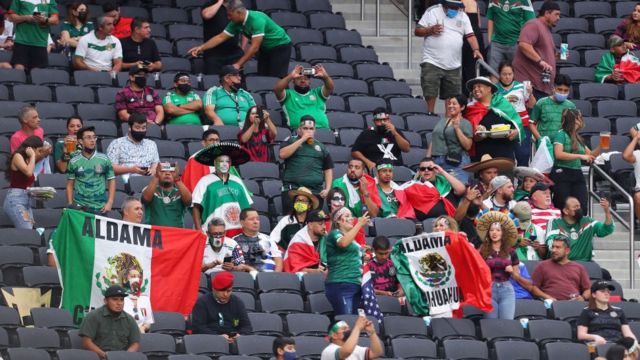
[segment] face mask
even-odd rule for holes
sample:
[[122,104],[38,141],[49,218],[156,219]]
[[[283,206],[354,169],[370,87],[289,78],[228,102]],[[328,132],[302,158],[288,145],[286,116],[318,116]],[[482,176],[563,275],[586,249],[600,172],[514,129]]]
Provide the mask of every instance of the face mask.
[[563,102],[568,99],[568,94],[562,94],[555,92],[554,93],[554,97],[557,102]]
[[146,77],[142,76],[143,77],[134,77],[134,82],[137,86],[142,88],[146,86]]
[[387,128],[383,125],[378,125],[380,126],[375,126],[375,129],[377,133],[383,135],[387,133]]
[[88,14],[87,12],[81,11],[83,12],[79,12],[77,17],[81,22],[85,22],[87,18]]
[[146,134],[146,130],[144,131],[137,131],[131,130],[131,136],[136,142],[140,142],[141,141],[145,138]]
[[84,147],[84,151],[89,154],[93,154],[95,150],[95,148],[90,148]]
[[510,83],[506,83],[501,80],[500,79],[500,83],[505,87],[507,87],[512,86],[510,85],[514,82],[512,80]]
[[582,219],[584,215],[582,209],[576,209],[574,213],[574,219],[578,222]]
[[348,176],[349,182],[353,185],[358,185],[360,183],[360,179],[359,178],[353,179],[349,177]]
[[216,249],[218,249],[222,247],[224,240],[224,238],[222,237],[211,237],[210,235],[209,240],[209,242],[212,247]]
[[222,174],[226,174],[229,172],[230,168],[230,164],[228,160],[219,160],[221,161],[216,161],[216,170]]
[[177,88],[180,92],[184,94],[188,93],[191,89],[191,85],[189,84],[179,84],[177,87]]
[[232,83],[230,86],[230,91],[234,93],[238,92],[240,88],[241,88],[240,83]]
[[351,330],[348,330],[343,332],[343,336],[342,341],[344,342],[349,338],[351,334]]
[[294,90],[299,93],[302,94],[307,94],[305,93],[309,92],[310,88],[309,86],[303,87],[295,85],[294,86]]
[[295,360],[296,358],[296,352],[294,351],[292,352],[284,352],[283,357],[284,360]]
[[309,207],[310,206],[306,203],[300,202],[295,202],[293,207],[296,212],[298,213],[302,213],[308,211]]
[[451,9],[447,9],[446,14],[446,16],[450,18],[454,18],[458,14],[458,10]]

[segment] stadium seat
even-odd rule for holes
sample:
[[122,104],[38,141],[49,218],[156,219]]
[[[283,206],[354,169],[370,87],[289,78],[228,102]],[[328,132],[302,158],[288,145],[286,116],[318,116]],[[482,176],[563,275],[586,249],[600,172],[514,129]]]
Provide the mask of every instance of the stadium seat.
[[106,358],[109,360],[146,360],[148,359],[146,355],[142,353],[138,352],[116,351],[108,351],[106,354]]
[[202,355],[210,357],[215,357],[227,354],[229,354],[229,345],[225,339],[221,336],[217,335],[197,334],[183,336],[183,341],[185,352],[189,354]]
[[[314,65],[318,63],[327,62],[334,62],[338,60],[336,50],[332,47],[320,45],[303,45],[299,47],[300,59]],[[314,14],[317,15],[326,15],[324,14]]]
[[283,272],[259,272],[256,278],[256,282],[259,292],[268,293],[272,292],[275,293],[286,293],[301,294],[301,284],[296,274]]
[[[138,6],[120,6],[120,12],[122,16],[132,17],[133,18],[138,17],[146,19],[149,19],[149,15],[148,11],[144,7]],[[127,2],[130,3],[132,2]]]
[[50,69],[36,68],[31,70],[31,82],[36,85],[70,85],[70,79],[69,72],[64,70],[56,69]]
[[274,12],[283,11],[291,11],[292,9],[291,2],[288,0],[255,0],[255,6],[256,10],[264,12],[270,14]]
[[99,360],[98,355],[94,352],[88,350],[76,349],[63,349],[56,352],[58,360]]
[[374,218],[374,232],[376,236],[396,237],[400,237],[413,236],[416,230],[414,221],[413,220],[397,218]]
[[597,49],[599,50],[590,50],[584,51],[584,66],[589,67],[595,68],[595,66],[599,63],[601,59],[603,54],[609,53],[609,50]]
[[580,110],[582,115],[585,116],[592,116],[593,113],[592,108],[592,103],[586,100],[572,99],[572,101],[576,106],[577,109]]
[[310,308],[310,312],[316,314],[322,314],[328,316],[332,316],[334,311],[332,306],[327,299],[324,293],[317,293],[308,295],[308,299]]
[[580,18],[562,17],[555,27],[553,28],[553,32],[559,34],[563,35],[572,34],[585,33],[589,32],[589,25],[587,20]]
[[173,337],[169,335],[156,333],[145,333],[141,334],[140,341],[140,346],[139,351],[144,354],[148,356],[168,356],[176,352],[176,345]]
[[67,56],[66,56],[62,53],[49,53],[48,56],[49,65],[48,69],[57,69],[67,71],[69,71],[70,66],[70,62]]
[[[621,1],[615,3],[616,17],[621,18],[630,15],[633,11],[637,3],[638,2],[632,1]],[[620,19],[616,19],[619,21],[620,23]]]
[[258,309],[254,295],[251,294],[246,292],[241,292],[237,291],[233,294],[236,296],[242,301],[244,305],[246,310],[249,312],[253,311],[257,311]]
[[558,71],[560,74],[568,75],[571,79],[573,84],[592,83],[595,78],[595,69],[592,67],[564,67]]
[[325,288],[324,285],[324,278],[325,278],[324,274],[318,273],[305,273],[303,277],[304,292],[307,295],[319,293],[324,293]]
[[410,359],[437,358],[437,347],[435,343],[428,339],[395,338],[391,340],[392,351],[395,358]]
[[166,334],[175,337],[184,336],[186,329],[186,324],[183,315],[179,313],[175,312],[167,312],[155,311],[153,314],[154,318],[154,322],[151,326],[149,332],[154,333]]
[[416,98],[411,98],[402,97],[398,98],[390,98],[389,102],[392,113],[402,115],[423,114],[427,114],[427,110],[426,103],[424,99]]
[[476,339],[476,332],[474,323],[469,319],[443,318],[433,318],[430,323],[431,331],[431,337],[436,340],[444,341],[450,339]]
[[0,69],[0,83],[9,85],[22,84],[27,83],[26,73],[22,70],[12,69]]
[[12,228],[8,229],[0,229],[0,245],[7,245],[24,246],[32,249],[36,249],[43,245],[41,237],[39,233],[35,230],[21,229]]
[[352,47],[363,47],[362,39],[359,33],[355,30],[330,29],[324,32],[325,41],[326,45],[336,47],[334,48],[339,48],[347,46]]
[[347,63],[353,65],[367,63],[378,64],[379,62],[378,56],[373,48],[355,47],[343,47],[339,49],[339,55],[341,62]]
[[299,314],[290,314],[286,315],[286,319],[288,326],[289,333],[293,336],[316,336],[323,337],[327,335],[327,329],[330,324],[330,320],[326,315],[316,314],[301,313]]
[[55,330],[43,328],[18,328],[17,331],[19,342],[21,347],[26,347],[40,349],[48,351],[54,351],[60,349],[60,339]]
[[577,360],[587,360],[592,359],[590,355],[585,344],[574,343],[560,342],[553,342],[545,345],[544,349],[546,352],[548,360],[564,360],[568,359]]
[[70,343],[70,348],[75,349],[84,349],[82,338],[79,334],[79,330],[77,329],[73,329],[75,330],[69,330],[67,333]]
[[622,309],[628,321],[640,321],[640,303],[634,302],[621,301],[619,302],[615,302],[611,303],[612,307],[613,305]]
[[275,314],[265,313],[247,313],[252,326],[252,334],[256,335],[277,336],[282,336],[284,333],[282,320],[280,316]]
[[362,129],[364,125],[363,119],[361,115],[350,112],[331,112],[327,114],[331,128],[336,129],[348,128],[357,129]]
[[324,41],[323,34],[319,30],[306,28],[288,28],[287,33],[291,40],[293,46],[297,47],[303,45],[308,45],[312,44],[319,45],[324,45]]
[[410,87],[406,83],[402,81],[397,81],[380,80],[372,82],[373,95],[379,97],[385,98],[385,99],[393,97],[410,97],[412,96]]
[[495,360],[509,360],[521,358],[525,353],[528,360],[539,360],[540,356],[538,347],[534,343],[518,341],[504,341],[495,343]]
[[185,149],[182,143],[166,140],[155,140],[158,150],[159,157],[177,158],[186,159],[185,154]]
[[[160,57],[163,65],[162,72],[179,72],[183,71],[188,73],[192,73],[191,64],[188,59],[183,58],[179,57]],[[179,54],[180,56],[184,56],[184,54]]]
[[50,360],[49,354],[45,350],[30,348],[8,348],[7,352],[11,360]]
[[608,2],[590,1],[581,1],[573,3],[573,10],[576,17],[589,19],[602,18],[607,18],[612,15],[611,10],[611,6]]
[[369,90],[368,85],[365,81],[353,79],[334,79],[334,87],[333,94],[337,96],[343,97],[363,95],[369,95]]
[[34,257],[33,253],[29,248],[21,246],[0,246],[0,269],[2,272],[4,281],[7,285],[14,286],[21,286],[24,282],[22,275],[22,267],[33,265],[34,261]]
[[344,112],[346,109],[345,102],[343,98],[335,96],[331,96],[327,101],[325,105],[326,107],[326,111],[328,112],[339,111]]
[[[422,318],[410,316],[385,316],[383,323],[386,337],[392,340],[396,338],[427,338],[428,330]],[[400,355],[396,354],[394,355],[398,356]]]
[[583,83],[579,85],[580,100],[581,99],[593,101],[608,100],[618,100],[618,86],[614,84],[606,83]]
[[328,0],[294,0],[295,6],[296,11],[302,13],[306,15],[316,13],[332,13],[332,9],[331,5]]
[[573,323],[576,321],[583,309],[587,306],[586,302],[582,301],[575,301],[570,300],[566,301],[554,301],[552,304],[552,308],[555,319],[560,320],[567,321]]
[[9,95],[9,91],[6,85],[0,85],[0,100],[9,100],[10,96]]
[[[36,104],[36,108],[41,119],[47,119],[41,123],[42,126],[47,120],[64,119],[64,121],[75,114],[75,110],[71,104],[64,103],[48,102],[40,102]],[[46,135],[49,135],[48,131]],[[66,126],[66,121],[65,122],[65,128]]]
[[539,319],[547,319],[547,311],[545,307],[543,302],[539,300],[525,299],[516,299],[516,308],[514,317],[515,319],[526,318],[530,320]]
[[637,116],[637,108],[635,103],[631,101],[623,100],[605,100],[603,101],[599,101],[597,105],[598,112],[598,116],[607,118],[628,117],[633,117]]
[[486,343],[477,340],[459,339],[451,339],[443,341],[444,355],[450,359],[462,359],[466,358],[481,359],[489,359],[488,349]]
[[[436,116],[432,116],[423,114],[414,114],[412,115],[406,116],[407,128],[415,132],[421,133],[428,132],[432,132],[436,125],[440,120],[440,118]],[[426,112],[426,104],[422,99],[422,107],[424,107]]]
[[283,314],[299,313],[304,312],[304,306],[302,297],[298,294],[284,293],[261,293],[259,297],[262,309],[264,312],[278,314],[278,315]]
[[220,360],[259,360],[262,358],[255,356],[251,356],[233,355],[229,355],[227,356],[222,356],[217,359]]
[[314,13],[309,15],[309,27],[320,30],[339,29],[346,29],[345,18],[340,14],[322,13]]
[[348,64],[336,63],[320,63],[325,69],[330,76],[334,79],[345,78],[354,78],[354,71],[352,66]]
[[91,120],[112,121],[116,121],[116,112],[113,106],[106,105],[100,104],[91,104],[81,103],[77,105],[78,114],[86,121]]
[[280,173],[279,169],[277,165],[272,163],[256,162],[248,162],[250,163],[243,164],[239,166],[239,170],[242,175],[242,179],[252,179],[256,180],[269,179],[280,179]]
[[[620,22],[620,18],[595,18],[594,21],[594,31],[599,34],[601,34],[605,36],[609,36],[614,33],[616,28]],[[616,3],[619,4],[621,3]]]
[[528,322],[529,337],[538,344],[543,345],[548,342],[567,341],[572,341],[572,329],[570,323],[565,321],[557,320],[539,319],[541,320],[532,320]]
[[202,355],[181,354],[177,355],[172,355],[168,356],[167,360],[206,360],[211,359],[210,357]]
[[88,87],[109,87],[113,85],[113,81],[111,77],[109,72],[99,72],[87,70],[77,70],[73,72],[74,82],[77,86]]
[[403,315],[403,308],[399,301],[397,297],[389,296],[377,295],[377,301],[381,311],[386,317],[393,316],[398,316]]
[[59,137],[61,138],[67,135],[68,131],[66,125],[66,121],[61,119],[50,119],[41,122],[41,126],[44,130],[47,136]]
[[[28,103],[16,101],[2,101],[0,104],[0,117],[13,118],[17,118],[18,113],[23,106],[29,105]],[[17,121],[10,126],[12,126],[10,132],[7,134],[11,134],[16,130],[13,130]],[[15,129],[19,129],[19,126]]]
[[491,343],[502,341],[524,340],[524,329],[518,320],[495,319],[482,319],[479,321],[480,337]]
[[349,97],[347,101],[350,111],[353,112],[363,114],[372,113],[375,109],[380,107],[385,109],[387,108],[385,100],[379,97],[365,96],[357,96],[353,97]]
[[293,28],[306,28],[308,25],[307,18],[302,14],[294,12],[276,12],[270,15],[272,20],[282,27],[286,29]]
[[202,27],[200,26],[188,24],[172,24],[168,26],[168,40],[176,41],[186,39],[193,39],[202,41],[203,35]]
[[186,24],[189,23],[189,17],[186,11],[182,9],[163,7],[154,7],[151,11],[151,17],[154,23],[157,23],[165,25],[178,23],[182,23]]
[[259,335],[242,335],[236,340],[238,352],[241,355],[250,355],[269,358],[272,354],[272,346],[274,337]]
[[[56,99],[58,103],[71,104],[78,104],[83,103],[88,104],[92,104],[95,102],[94,91],[86,91],[85,87],[79,86],[56,86],[55,91]],[[115,119],[115,110],[112,106],[110,109],[114,114],[113,118]],[[82,117],[85,121],[89,119]]]

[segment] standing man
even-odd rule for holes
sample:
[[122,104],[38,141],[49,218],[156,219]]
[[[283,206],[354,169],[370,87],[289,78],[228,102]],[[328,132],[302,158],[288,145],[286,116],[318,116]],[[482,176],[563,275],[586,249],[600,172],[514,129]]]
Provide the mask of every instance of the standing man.
[[[381,344],[381,340],[376,333],[372,322],[363,316],[358,316],[355,322],[353,330],[351,330],[348,324],[344,321],[338,321],[331,324],[328,330],[328,335],[330,344],[322,351],[321,360],[347,359],[352,360],[356,360],[375,359],[383,355],[383,349]],[[363,330],[366,331],[371,343],[370,347],[362,347],[358,345],[360,334]]]
[[283,268],[282,255],[276,243],[266,235],[259,232],[260,228],[260,217],[258,211],[252,208],[246,208],[241,211],[240,216],[240,221],[242,228],[242,232],[233,238],[240,247],[244,256],[245,263],[260,272],[281,272]]
[[115,175],[111,161],[105,154],[97,152],[96,145],[97,141],[97,137],[93,126],[83,128],[78,131],[77,136],[78,142],[82,147],[82,151],[70,160],[67,171],[67,177],[66,196],[68,204],[81,207],[83,211],[87,211],[95,214],[99,213],[104,214],[108,213],[111,209],[113,205],[116,190]]
[[557,25],[561,14],[559,5],[553,1],[547,0],[542,5],[539,11],[537,18],[526,23],[521,30],[516,51],[513,62],[515,80],[520,81],[531,81],[535,98],[539,99],[552,93],[552,87],[551,80],[555,78],[556,74],[556,52],[551,31],[551,29]]
[[204,111],[207,119],[217,126],[230,125],[242,127],[244,123],[247,113],[251,107],[255,106],[255,101],[249,92],[241,88],[241,78],[239,70],[230,65],[226,65],[221,68],[220,75],[220,86],[213,87],[206,91],[204,98]]
[[313,209],[308,213],[305,226],[297,232],[292,238],[286,251],[284,262],[284,268],[285,272],[326,273],[326,254],[325,245],[327,230],[324,223],[330,218],[323,210]]
[[377,191],[375,179],[364,173],[364,162],[359,159],[353,159],[348,162],[347,172],[343,177],[335,179],[332,184],[332,188],[339,188],[343,190],[346,198],[345,206],[350,210],[353,216],[360,217],[367,211],[371,217],[377,217],[380,209],[381,202]]
[[202,101],[197,93],[193,90],[189,74],[185,72],[178,72],[174,77],[174,89],[168,91],[162,102],[164,111],[166,115],[168,124],[182,124],[201,125],[200,113],[203,107]]
[[149,72],[162,71],[162,64],[158,49],[155,41],[151,39],[151,29],[149,21],[146,19],[136,17],[131,23],[131,36],[121,40],[123,55],[123,60],[122,69],[127,70],[135,66],[143,68]]
[[78,43],[73,59],[73,69],[78,70],[103,71],[108,71],[112,74],[116,74],[121,70],[123,53],[120,40],[112,35],[114,18],[106,16],[101,16],[96,19],[96,29],[81,37]]
[[48,53],[47,49],[50,29],[50,25],[57,25],[59,22],[58,6],[55,0],[44,1],[12,0],[7,15],[7,20],[15,24],[15,36],[13,43],[11,62],[15,69],[22,70],[36,68],[44,68],[48,67]]
[[401,131],[395,128],[394,124],[390,121],[390,116],[384,108],[375,108],[373,115],[374,126],[362,131],[351,148],[351,153],[353,158],[362,160],[365,164],[368,170],[372,173],[377,163],[384,159],[390,159],[394,165],[403,166],[401,152],[409,152],[410,148],[410,144]]
[[446,0],[441,4],[429,7],[420,20],[414,32],[415,35],[424,38],[421,68],[421,84],[429,113],[434,113],[436,98],[439,94],[441,99],[446,99],[459,94],[461,87],[461,68],[463,39],[466,39],[471,47],[474,58],[482,58],[478,42],[473,31],[471,23],[466,13],[462,10],[464,6],[463,1],[453,0]]
[[159,155],[156,143],[152,140],[146,139],[147,120],[144,114],[138,113],[133,113],[127,120],[129,127],[127,135],[116,139],[110,143],[107,149],[107,155],[111,161],[116,175],[126,175],[126,181],[130,175],[150,175],[156,173],[156,168],[159,162]]
[[232,66],[238,70],[250,59],[257,55],[258,65],[258,74],[262,76],[285,77],[287,73],[292,46],[291,41],[285,30],[274,22],[268,15],[259,11],[247,10],[242,0],[230,0],[225,5],[230,22],[226,27],[223,32],[210,39],[200,46],[190,49],[188,53],[195,57],[199,55],[205,50],[212,49],[231,38],[241,33],[251,41],[251,45],[245,52]]
[[[205,74],[219,74],[221,68],[225,65],[231,65],[237,61],[243,54],[243,52],[239,45],[239,36],[237,34],[213,48],[206,50],[203,53],[205,64]],[[203,20],[203,38],[205,42],[219,34],[221,34],[229,22],[226,11],[223,5],[224,0],[208,0],[201,8],[201,16]]]
[[144,67],[133,66],[129,70],[129,84],[119,91],[116,95],[114,106],[117,112],[117,116],[120,121],[127,122],[134,112],[143,114],[149,123],[162,124],[164,117],[164,111],[162,103],[156,90],[152,87],[147,85],[147,72]]
[[278,156],[284,161],[285,167],[283,178],[282,205],[284,214],[289,212],[292,206],[290,199],[288,195],[289,190],[294,190],[304,186],[309,189],[320,201],[321,208],[323,200],[329,192],[332,183],[333,175],[333,161],[329,152],[323,144],[314,139],[315,129],[315,120],[312,116],[306,115],[301,118],[297,133],[297,137],[293,135],[283,143]]
[[124,307],[124,299],[127,295],[126,291],[121,287],[117,285],[113,285],[106,290],[104,296],[104,301],[105,305],[90,312],[84,319],[79,330],[79,334],[82,338],[83,347],[87,350],[94,352],[102,359],[104,359],[107,351],[121,351],[136,352],[139,350],[140,332],[136,322],[132,316],[123,311]]
[[232,289],[234,277],[232,273],[226,271],[220,273],[212,279],[213,292],[205,294],[199,297],[193,309],[192,314],[193,321],[192,326],[194,334],[203,334],[220,335],[226,339],[228,343],[235,343],[238,336],[252,333],[252,326],[248,317],[247,311],[242,300],[232,294]]
[[[278,100],[282,105],[289,127],[293,129],[298,128],[302,116],[306,115],[310,115],[316,119],[316,128],[329,128],[329,123],[326,113],[326,102],[334,88],[334,82],[320,63],[311,68],[313,75],[306,75],[303,71],[302,65],[296,65],[291,73],[277,82],[274,87],[274,91]],[[310,76],[322,79],[324,83],[323,87],[310,88]],[[288,88],[290,81],[293,81],[293,89]]]
[[233,236],[241,232],[240,215],[242,210],[251,207],[252,199],[241,178],[230,173],[232,165],[239,165],[248,161],[249,155],[237,143],[224,142],[209,147],[198,153],[196,160],[203,163],[214,164],[216,172],[205,176],[197,183],[192,195],[194,224],[196,229],[201,228],[206,231],[205,226],[212,218],[216,217],[224,219],[228,236]]
[[145,206],[146,224],[184,228],[183,216],[186,210],[191,204],[192,197],[190,192],[182,182],[179,173],[178,164],[164,163],[160,163],[156,170],[155,176],[152,177],[148,185],[143,189],[141,198],[142,202]]
[[604,223],[597,221],[590,217],[585,215],[577,198],[571,196],[566,198],[565,205],[562,211],[562,217],[550,220],[547,227],[546,238],[548,244],[554,239],[559,236],[563,236],[570,239],[570,244],[571,252],[569,256],[569,260],[588,261],[592,261],[593,239],[595,236],[602,237],[608,236],[614,232],[615,228],[612,218],[609,201],[605,198],[600,199],[600,205],[604,211],[605,217]]
[[486,16],[488,20],[487,29],[487,38],[490,44],[489,57],[489,64],[494,70],[498,70],[499,65],[503,62],[509,62],[513,61],[517,46],[518,39],[522,28],[527,21],[535,18],[535,13],[530,0],[511,1],[509,0],[494,0],[489,3]]

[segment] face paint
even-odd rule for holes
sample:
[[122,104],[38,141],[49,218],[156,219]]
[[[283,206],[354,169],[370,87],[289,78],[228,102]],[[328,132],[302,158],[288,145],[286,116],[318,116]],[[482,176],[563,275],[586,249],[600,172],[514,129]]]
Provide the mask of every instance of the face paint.
[[219,156],[215,161],[215,166],[217,171],[222,174],[228,174],[230,170],[231,164],[230,158],[227,156]]

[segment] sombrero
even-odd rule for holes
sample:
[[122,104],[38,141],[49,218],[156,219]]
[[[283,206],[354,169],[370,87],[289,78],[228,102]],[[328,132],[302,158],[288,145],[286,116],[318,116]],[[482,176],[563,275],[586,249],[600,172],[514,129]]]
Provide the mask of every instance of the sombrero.
[[479,162],[475,162],[470,164],[463,167],[463,171],[464,170],[468,172],[475,173],[488,168],[498,168],[499,171],[510,171],[514,169],[515,163],[512,159],[500,157],[501,158],[493,158],[488,154],[484,154]]
[[302,196],[306,197],[310,200],[312,204],[312,208],[315,209],[319,207],[319,201],[317,198],[308,188],[304,187],[299,187],[298,189],[289,191],[288,194],[292,201],[292,203],[296,196]]
[[538,170],[534,168],[521,166],[519,166],[515,168],[514,173],[516,177],[520,179],[524,179],[526,177],[531,177],[535,179],[537,181],[544,181],[545,177],[543,173]]
[[496,85],[489,79],[485,77],[481,76],[478,76],[478,77],[468,80],[466,84],[466,89],[471,92],[473,88],[474,85],[478,83],[488,86],[491,88],[492,93],[496,93],[498,89]]
[[215,159],[220,156],[225,155],[230,157],[233,166],[240,165],[250,161],[250,156],[239,144],[230,142],[222,142],[217,144],[213,144],[203,149],[195,155],[196,161],[205,165],[214,166]]
[[486,241],[488,232],[492,223],[500,223],[503,231],[503,237],[508,242],[509,246],[514,246],[518,235],[518,231],[514,222],[507,214],[497,211],[488,211],[477,220],[476,229],[478,236],[482,241]]

